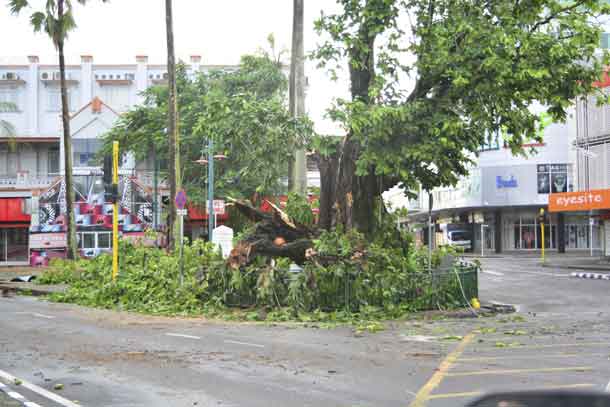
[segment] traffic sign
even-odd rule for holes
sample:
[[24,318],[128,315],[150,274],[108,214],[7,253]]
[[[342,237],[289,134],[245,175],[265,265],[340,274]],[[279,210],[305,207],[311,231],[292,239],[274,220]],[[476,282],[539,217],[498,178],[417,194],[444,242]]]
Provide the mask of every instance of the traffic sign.
[[187,201],[187,197],[185,192],[183,191],[185,190],[181,190],[177,192],[175,199],[176,207],[179,209],[184,209],[185,206]]
[[[214,214],[217,215],[224,215],[225,213],[225,201],[223,200],[214,200],[213,202],[213,206]],[[210,200],[206,201],[206,214],[209,213],[209,201]]]
[[186,216],[187,214],[187,209],[177,209],[176,212],[177,216]]

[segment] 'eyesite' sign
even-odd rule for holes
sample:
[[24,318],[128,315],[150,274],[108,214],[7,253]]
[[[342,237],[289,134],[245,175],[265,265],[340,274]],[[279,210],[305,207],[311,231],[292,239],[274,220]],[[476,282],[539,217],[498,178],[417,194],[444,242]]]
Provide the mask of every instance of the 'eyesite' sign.
[[576,211],[583,211],[595,209],[610,209],[610,189],[606,189],[602,190],[595,190],[576,192],[549,194],[549,212]]

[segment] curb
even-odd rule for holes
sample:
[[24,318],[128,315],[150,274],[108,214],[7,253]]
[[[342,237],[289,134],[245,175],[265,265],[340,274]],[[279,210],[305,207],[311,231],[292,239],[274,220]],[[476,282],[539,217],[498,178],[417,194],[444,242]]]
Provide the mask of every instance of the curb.
[[53,293],[54,292],[32,288],[25,288],[10,284],[4,284],[0,283],[0,291],[4,293],[5,292],[9,292],[20,293],[29,295],[34,296],[45,296]]
[[24,407],[41,407],[39,404],[29,401],[21,394],[11,390],[8,386],[0,382],[0,393],[3,393],[17,402]]
[[541,266],[547,268],[567,269],[570,270],[582,270],[601,271],[610,272],[610,267],[606,266],[586,265],[566,265],[547,263],[541,263]]
[[606,280],[610,280],[610,274],[592,273],[588,273],[583,272],[579,273],[571,273],[570,275],[571,277],[589,279]]

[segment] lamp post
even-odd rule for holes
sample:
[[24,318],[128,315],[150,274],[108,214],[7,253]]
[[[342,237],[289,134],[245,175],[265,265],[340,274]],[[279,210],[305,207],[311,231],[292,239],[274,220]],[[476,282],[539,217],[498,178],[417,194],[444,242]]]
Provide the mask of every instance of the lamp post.
[[195,162],[201,165],[208,165],[208,203],[207,207],[208,215],[208,238],[211,242],[216,221],[214,207],[214,160],[223,160],[227,156],[219,154],[215,155],[213,153],[214,146],[212,137],[210,137],[207,152],[207,159],[205,158],[203,150],[200,159],[196,160]]

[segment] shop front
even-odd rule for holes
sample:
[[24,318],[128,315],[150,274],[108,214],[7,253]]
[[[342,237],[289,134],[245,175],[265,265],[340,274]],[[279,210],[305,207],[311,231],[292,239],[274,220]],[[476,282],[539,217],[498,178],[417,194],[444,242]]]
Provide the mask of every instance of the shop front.
[[13,197],[9,198],[0,198],[0,266],[22,265],[28,263],[29,237],[30,215],[29,205],[30,199],[27,197]]
[[563,217],[565,225],[565,250],[583,250],[587,249],[591,251],[604,249],[608,256],[610,234],[606,233],[604,226],[608,226],[608,216],[610,208],[610,189],[596,190],[562,193],[554,193],[549,196],[548,210],[557,217]]

